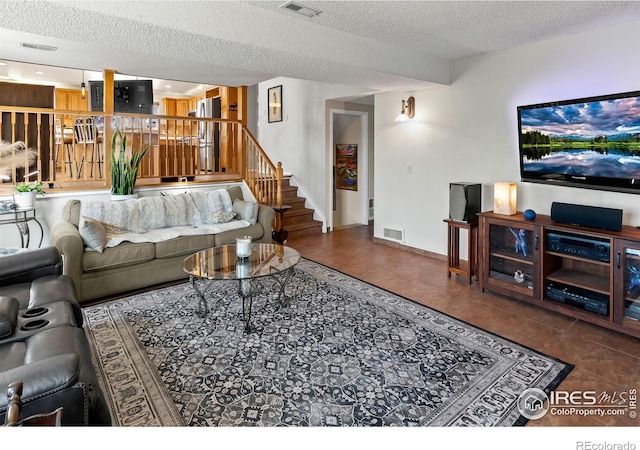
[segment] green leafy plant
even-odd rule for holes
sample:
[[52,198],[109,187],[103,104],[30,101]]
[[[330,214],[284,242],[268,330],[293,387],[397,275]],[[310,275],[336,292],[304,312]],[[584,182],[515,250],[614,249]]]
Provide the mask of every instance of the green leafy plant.
[[[149,149],[148,146],[144,148],[133,151],[130,158],[126,157],[127,138],[120,130],[116,130],[113,135],[110,155],[112,180],[111,193],[119,195],[133,195],[139,168],[142,159]],[[119,142],[119,151],[116,150]],[[116,159],[116,153],[118,153],[118,159]]]
[[38,181],[30,182],[25,182],[17,183],[15,187],[17,192],[25,193],[28,192],[35,192],[41,195],[45,195],[45,193],[42,189],[43,183],[42,181]]

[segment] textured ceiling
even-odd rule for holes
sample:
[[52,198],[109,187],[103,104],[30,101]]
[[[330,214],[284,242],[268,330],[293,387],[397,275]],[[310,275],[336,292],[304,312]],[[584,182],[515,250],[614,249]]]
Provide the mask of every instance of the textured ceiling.
[[[632,21],[640,20],[640,2],[560,1],[535,2],[527,1],[300,1],[295,3],[323,11],[311,19],[281,8],[283,0],[246,2],[176,1],[0,1],[0,59],[99,71],[107,67],[123,74],[214,85],[249,85],[280,76],[360,86],[369,91],[412,90],[449,82],[449,62],[456,59]],[[53,53],[21,48],[21,41],[58,47]]]

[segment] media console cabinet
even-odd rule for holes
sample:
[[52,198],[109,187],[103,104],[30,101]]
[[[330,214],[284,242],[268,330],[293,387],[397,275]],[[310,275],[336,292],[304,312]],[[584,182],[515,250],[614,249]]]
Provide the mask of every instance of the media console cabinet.
[[478,213],[480,242],[479,285],[482,292],[486,289],[597,325],[640,338],[640,229],[624,225],[621,231],[612,231],[553,222],[549,216],[539,215],[533,220],[525,220],[521,211],[511,216],[488,212]]

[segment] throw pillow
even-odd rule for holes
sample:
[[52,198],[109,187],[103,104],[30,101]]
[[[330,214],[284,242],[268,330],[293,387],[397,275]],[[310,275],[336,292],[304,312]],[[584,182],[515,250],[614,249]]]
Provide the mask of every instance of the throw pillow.
[[83,218],[79,226],[79,232],[86,246],[101,253],[102,253],[107,244],[106,229],[102,223],[93,219],[83,217]]
[[236,199],[233,203],[233,212],[235,212],[239,218],[239,219],[247,221],[254,225],[257,221],[258,211],[258,206],[257,202],[248,202],[240,199]]
[[209,215],[205,223],[212,224],[221,224],[226,223],[232,220],[236,216],[236,212],[224,211],[215,211]]

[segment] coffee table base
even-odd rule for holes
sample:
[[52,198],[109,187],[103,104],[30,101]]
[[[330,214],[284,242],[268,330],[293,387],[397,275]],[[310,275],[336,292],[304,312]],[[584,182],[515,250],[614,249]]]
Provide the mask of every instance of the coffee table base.
[[[250,279],[239,279],[237,292],[242,301],[242,320],[244,324],[244,331],[248,332],[252,331],[251,319],[254,298],[262,294],[264,287],[257,277]],[[213,285],[215,281],[224,281],[222,280],[208,280],[191,275],[189,278],[190,283],[196,294],[198,302],[196,309],[196,315],[202,319],[209,313],[209,307],[206,298],[207,293]],[[290,299],[286,296],[285,291],[286,286],[293,274],[294,267],[277,273],[271,274],[269,278],[275,280],[279,286],[277,301],[280,307],[286,306],[290,306]],[[206,285],[202,290],[198,285],[197,280],[201,280]]]

